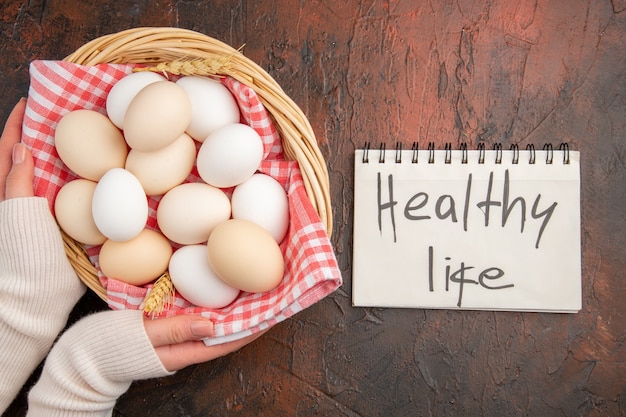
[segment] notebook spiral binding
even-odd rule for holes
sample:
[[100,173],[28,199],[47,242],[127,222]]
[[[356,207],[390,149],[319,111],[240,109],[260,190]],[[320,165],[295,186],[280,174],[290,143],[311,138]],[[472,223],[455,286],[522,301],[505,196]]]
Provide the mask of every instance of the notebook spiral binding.
[[[563,156],[562,164],[570,164],[569,146],[568,143],[560,143],[558,150]],[[551,164],[554,162],[554,150],[552,144],[547,143],[542,147],[546,154],[545,164]],[[503,148],[501,143],[495,143],[492,148],[495,152],[495,163],[498,164],[502,163],[503,157]],[[366,142],[363,148],[363,152],[362,163],[369,163],[370,152],[376,152],[371,147],[371,142]],[[402,163],[403,146],[402,142],[396,142],[395,147],[395,163]],[[418,163],[419,149],[420,151],[418,142],[413,142],[411,148],[411,163]],[[427,163],[431,164],[435,163],[435,144],[431,142],[427,145],[428,155]],[[528,144],[525,149],[529,154],[529,164],[536,164],[536,159],[535,145]],[[386,159],[386,145],[383,141],[379,146],[378,151],[378,163],[384,163]],[[512,144],[510,148],[512,152],[512,164],[518,164],[520,152],[518,144]],[[444,148],[445,152],[444,161],[447,164],[452,163],[452,144],[446,143]],[[465,164],[468,163],[468,147],[466,143],[462,143],[459,148],[462,152],[461,163]],[[485,163],[485,143],[479,143],[477,149],[479,153],[478,160],[479,164]]]

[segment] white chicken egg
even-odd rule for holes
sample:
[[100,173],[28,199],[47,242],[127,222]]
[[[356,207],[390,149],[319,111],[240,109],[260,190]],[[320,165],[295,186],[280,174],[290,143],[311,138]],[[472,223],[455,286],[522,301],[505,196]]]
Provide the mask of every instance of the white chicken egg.
[[263,142],[259,135],[254,129],[247,125],[239,123],[234,123],[221,128],[211,134],[201,145],[197,158],[197,167],[200,177],[207,183],[216,187],[225,188],[235,186],[251,177],[259,167],[263,157]]
[[187,133],[194,139],[200,142],[204,142],[209,135],[216,130],[226,125],[240,122],[240,112],[236,100],[226,86],[219,81],[205,77],[195,76],[186,76],[179,79],[176,83],[186,91],[191,101],[192,114],[190,123],[187,129]]
[[240,291],[224,282],[216,275],[211,266],[208,258],[206,245],[190,245],[182,247],[175,252],[170,259],[168,268],[171,279],[176,291],[186,299],[197,306],[208,308],[221,308],[233,303]]
[[153,72],[143,71],[129,74],[124,77],[115,83],[107,95],[106,104],[106,110],[109,118],[118,128],[122,129],[125,115],[129,104],[138,92],[146,86],[154,82],[167,80],[162,75]]
[[232,212],[232,217],[251,221],[265,228],[274,238],[279,243],[282,241],[287,231],[289,223],[289,207],[287,195],[282,185],[274,178],[266,174],[256,173],[247,180],[235,187],[231,198]]
[[148,216],[148,203],[146,195],[140,183],[132,173],[122,168],[113,168],[105,173],[96,186],[93,194],[92,205],[92,213],[95,224],[102,234],[112,240],[120,242],[127,241],[135,237],[144,229]]

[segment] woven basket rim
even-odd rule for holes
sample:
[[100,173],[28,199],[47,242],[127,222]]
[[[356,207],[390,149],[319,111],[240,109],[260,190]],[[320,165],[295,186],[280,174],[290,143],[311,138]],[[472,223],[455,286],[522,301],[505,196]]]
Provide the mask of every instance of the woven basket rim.
[[[332,214],[329,179],[326,164],[309,121],[302,111],[273,78],[257,64],[243,55],[241,51],[207,35],[189,29],[166,27],[139,27],[98,37],[88,42],[66,57],[64,61],[88,66],[107,63],[114,64],[144,64],[158,70],[158,64],[182,61],[192,62],[200,61],[206,64],[184,75],[229,76],[253,89],[267,110],[281,137],[285,158],[290,160],[298,161],[308,198],[319,215],[321,221],[330,237],[332,233]],[[107,293],[99,279],[98,272],[81,244],[62,231],[67,256],[80,279],[103,300],[107,301]]]

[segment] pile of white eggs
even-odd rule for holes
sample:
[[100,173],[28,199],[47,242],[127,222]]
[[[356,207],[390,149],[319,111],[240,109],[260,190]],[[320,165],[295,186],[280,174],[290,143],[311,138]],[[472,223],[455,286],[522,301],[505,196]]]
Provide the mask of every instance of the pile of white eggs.
[[[266,292],[278,286],[284,275],[284,262],[279,245],[286,235],[289,222],[288,198],[283,186],[275,179],[258,171],[264,156],[263,140],[255,130],[241,122],[240,110],[233,95],[220,81],[205,77],[185,76],[173,81],[153,72],[134,72],[115,83],[107,96],[106,116],[94,110],[82,109],[71,111],[61,118],[54,133],[55,147],[62,162],[80,178],[68,182],[59,191],[55,200],[55,216],[62,229],[75,240],[87,245],[101,245],[98,262],[104,276],[138,286],[150,284],[167,270],[178,293],[197,307],[221,308],[233,302],[241,291]],[[157,201],[156,214],[157,227],[148,227],[150,197]],[[187,181],[195,166],[201,181]]]

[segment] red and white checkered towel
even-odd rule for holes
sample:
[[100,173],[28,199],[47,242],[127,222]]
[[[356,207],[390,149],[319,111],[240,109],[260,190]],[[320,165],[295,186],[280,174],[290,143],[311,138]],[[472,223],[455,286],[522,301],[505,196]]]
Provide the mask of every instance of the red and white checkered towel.
[[[238,339],[268,328],[290,317],[320,300],[338,288],[342,282],[334,252],[324,227],[307,197],[298,163],[284,160],[281,141],[266,110],[253,90],[227,76],[221,80],[235,96],[242,113],[242,121],[255,129],[263,138],[265,154],[260,171],[277,179],[288,192],[290,207],[290,225],[288,233],[281,246],[286,262],[285,275],[280,285],[274,290],[264,293],[241,293],[237,300],[227,307],[220,309],[200,308],[177,296],[171,308],[163,312],[162,316],[189,313],[201,314],[215,322],[216,337],[206,343],[215,344]],[[54,133],[58,122],[64,114],[77,109],[91,109],[106,115],[105,105],[107,94],[116,81],[133,71],[133,65],[104,64],[85,66],[59,61],[33,61],[30,67],[30,86],[23,129],[23,142],[31,147],[35,160],[35,195],[46,197],[53,212],[55,196],[64,184],[78,177],[61,162],[54,146]],[[149,287],[135,287],[104,276],[100,273],[100,280],[106,288],[109,306],[113,309],[138,309]],[[150,212],[147,227],[158,229],[155,212],[160,197],[149,197]],[[100,246],[86,248],[92,262],[97,267]],[[186,181],[200,181],[196,168]]]

